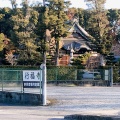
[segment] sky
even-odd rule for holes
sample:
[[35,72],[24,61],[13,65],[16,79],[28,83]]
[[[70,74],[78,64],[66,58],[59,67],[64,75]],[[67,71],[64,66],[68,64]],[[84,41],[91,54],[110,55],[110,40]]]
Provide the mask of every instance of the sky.
[[[105,5],[106,10],[107,9],[114,8],[120,8],[120,3],[119,5],[120,1],[120,0],[107,0],[107,1]],[[86,9],[87,7],[84,1],[85,0],[70,0],[72,4],[71,7],[82,8]],[[11,7],[10,1],[8,0],[0,0],[0,7]],[[42,2],[42,0],[30,0],[31,2],[29,3],[32,3],[38,1]],[[18,4],[20,4],[21,0],[17,0]]]

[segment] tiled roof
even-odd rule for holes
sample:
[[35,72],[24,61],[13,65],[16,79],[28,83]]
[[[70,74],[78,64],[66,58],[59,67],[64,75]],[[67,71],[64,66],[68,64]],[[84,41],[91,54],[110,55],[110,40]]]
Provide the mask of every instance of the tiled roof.
[[83,38],[84,36],[85,40],[86,38],[87,40],[90,35],[83,29],[85,28],[83,28],[76,22],[75,21],[73,25],[69,30],[69,32],[72,32],[70,33],[75,32],[81,34]]
[[66,50],[66,45],[68,47],[72,44],[77,43],[77,47],[78,45],[80,49],[80,46],[84,47],[90,50],[89,46],[85,43],[87,42],[89,45],[89,34],[80,26],[78,22],[74,22],[70,29],[69,28],[69,33],[70,33],[66,38],[62,38],[63,44],[63,46]]
[[85,44],[85,42],[86,42],[84,38],[83,38],[79,35],[76,34],[78,33],[71,33],[68,37],[64,38],[62,38],[63,44],[66,45],[70,43],[75,42],[83,44]]
[[73,49],[74,51],[78,51],[82,48],[86,48],[87,50],[91,50],[86,44],[82,44],[79,42],[74,41],[70,43],[63,46],[64,49],[69,50]]

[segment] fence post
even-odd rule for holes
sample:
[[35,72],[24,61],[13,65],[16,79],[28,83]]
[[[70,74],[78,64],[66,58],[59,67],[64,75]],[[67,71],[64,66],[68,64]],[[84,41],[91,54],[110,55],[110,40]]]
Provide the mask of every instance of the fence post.
[[2,92],[3,90],[3,83],[4,71],[2,69]]
[[[19,76],[21,84],[21,93],[23,93],[23,70],[20,70],[19,73],[20,76]],[[22,75],[22,79],[21,77]]]
[[56,70],[56,77],[55,75],[56,79],[55,77],[56,81],[56,85],[58,85],[58,68],[54,69]]
[[111,67],[110,70],[110,87],[114,86],[113,85],[113,67]]
[[95,74],[95,72],[94,74],[95,70],[93,68],[93,80],[94,82]]
[[42,77],[42,69],[40,69],[40,96],[42,93],[42,89],[41,91],[42,87],[42,83],[41,85]]

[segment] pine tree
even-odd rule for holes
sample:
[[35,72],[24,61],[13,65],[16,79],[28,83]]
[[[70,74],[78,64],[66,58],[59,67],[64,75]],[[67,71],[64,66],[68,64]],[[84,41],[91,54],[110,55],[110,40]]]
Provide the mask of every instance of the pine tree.
[[[40,60],[40,54],[41,53],[37,52],[36,38],[35,31],[34,33],[35,27],[36,23],[37,25],[38,19],[38,12],[29,7],[28,2],[27,0],[23,0],[22,4],[22,8],[18,9],[17,8],[17,13],[11,18],[13,22],[14,26],[14,31],[12,32],[13,38],[14,39],[16,40],[16,45],[17,45],[19,49],[18,48],[19,56],[19,61],[23,61],[22,65],[23,64],[36,64],[37,61]],[[30,61],[32,62],[29,62]]]
[[64,0],[48,0],[49,3],[47,8],[45,9],[48,11],[47,14],[48,19],[46,19],[46,22],[48,22],[48,28],[51,30],[53,30],[52,35],[53,38],[54,36],[55,40],[55,44],[56,52],[55,57],[56,65],[58,65],[59,53],[59,44],[61,37],[63,37],[67,36],[67,27],[65,23],[66,20],[67,22],[68,18],[65,11],[67,9],[69,2],[64,2]]
[[104,10],[104,5],[106,1],[107,0],[87,0],[90,5],[91,5],[90,10],[91,14],[89,15],[91,15],[88,21],[89,21],[88,26],[89,26],[88,28],[90,35],[92,35],[95,39],[94,44],[96,44],[95,48],[94,49],[98,52],[102,54],[108,54],[111,48],[112,43],[111,43],[112,41],[110,40],[112,40],[110,35],[108,33],[110,29],[109,24],[109,22],[106,15],[107,14],[105,8]]
[[109,53],[106,57],[106,65],[111,66],[112,66],[116,63],[115,58],[113,53]]
[[114,40],[117,40],[119,43],[120,39],[120,31],[119,26],[120,22],[119,18],[120,20],[120,10],[118,9],[109,9],[107,15],[109,22],[110,22],[111,32],[112,35]]
[[10,19],[11,15],[12,17],[12,12],[10,8],[4,7],[6,8],[1,8],[0,11],[0,33],[4,33],[6,36],[10,38],[10,31],[12,28],[13,27],[11,22]]

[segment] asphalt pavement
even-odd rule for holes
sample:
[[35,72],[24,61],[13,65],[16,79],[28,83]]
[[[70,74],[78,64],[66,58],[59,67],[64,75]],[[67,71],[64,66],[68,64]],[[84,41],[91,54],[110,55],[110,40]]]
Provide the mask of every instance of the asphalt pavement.
[[83,87],[79,86],[63,85],[56,86],[50,85],[48,85],[47,88],[47,97],[48,105],[46,106],[20,106],[9,104],[0,104],[0,119],[3,120],[49,120],[63,120],[65,115],[79,114],[86,115],[110,115],[119,116],[120,114],[120,87]]

